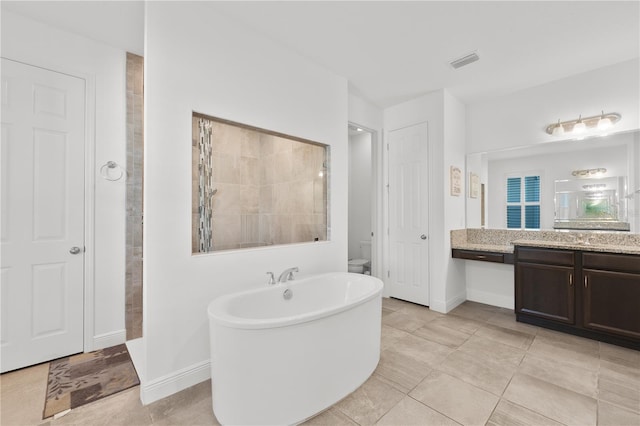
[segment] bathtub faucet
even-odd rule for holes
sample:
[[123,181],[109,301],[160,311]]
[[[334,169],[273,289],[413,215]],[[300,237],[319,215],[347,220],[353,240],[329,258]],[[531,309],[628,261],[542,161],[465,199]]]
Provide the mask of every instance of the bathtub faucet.
[[299,271],[298,267],[292,267],[294,268],[289,268],[282,272],[279,277],[278,280],[279,283],[284,283],[287,281],[293,280],[294,278],[293,272],[299,272]]

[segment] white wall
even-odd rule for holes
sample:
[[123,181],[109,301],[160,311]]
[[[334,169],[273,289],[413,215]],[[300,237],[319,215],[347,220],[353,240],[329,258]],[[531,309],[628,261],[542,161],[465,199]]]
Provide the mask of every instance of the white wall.
[[[207,308],[209,302],[220,295],[267,285],[266,271],[280,272],[288,267],[299,266],[301,275],[330,271],[347,271],[347,201],[348,163],[347,138],[348,112],[347,81],[284,49],[219,12],[214,2],[148,2],[146,12],[145,102],[146,108],[144,263],[144,348],[146,364],[141,391],[143,402],[148,403],[208,378],[209,346]],[[191,110],[331,145],[330,184],[330,241],[191,256]]]
[[348,226],[348,259],[362,258],[360,241],[371,241],[372,221],[372,187],[371,183],[372,175],[372,133],[364,132],[357,135],[349,136],[349,177]]
[[464,264],[451,260],[449,230],[464,227],[464,196],[455,197],[449,196],[449,166],[454,165],[464,170],[464,153],[465,125],[464,106],[445,90],[440,90],[386,109],[384,113],[385,133],[397,129],[424,122],[428,122],[429,212],[429,258],[430,308],[440,312],[448,312],[464,300]]
[[600,114],[602,110],[606,112],[619,112],[623,118],[615,127],[616,132],[640,129],[640,60],[635,59],[562,79],[484,102],[476,103],[468,106],[468,126],[467,153],[487,151],[562,139],[546,134],[545,127],[554,122],[575,119],[581,114],[586,117]]
[[126,334],[124,313],[125,301],[125,180],[108,182],[99,175],[100,167],[111,159],[126,168],[126,109],[125,52],[29,19],[2,9],[2,57],[84,78],[87,82],[87,120],[89,145],[94,147],[95,152],[90,154],[86,165],[89,176],[87,193],[95,198],[89,206],[95,214],[89,218],[87,241],[95,244],[87,246],[86,257],[93,260],[94,270],[89,272],[86,296],[94,312],[85,312],[85,322],[88,329],[85,335],[85,350],[92,350],[124,342]]

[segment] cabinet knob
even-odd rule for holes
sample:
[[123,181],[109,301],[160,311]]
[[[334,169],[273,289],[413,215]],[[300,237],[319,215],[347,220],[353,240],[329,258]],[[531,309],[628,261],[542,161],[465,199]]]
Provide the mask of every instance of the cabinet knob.
[[573,275],[571,272],[569,275],[569,285],[572,286],[573,286]]
[[584,287],[587,288],[588,286],[588,279],[586,275],[584,278]]

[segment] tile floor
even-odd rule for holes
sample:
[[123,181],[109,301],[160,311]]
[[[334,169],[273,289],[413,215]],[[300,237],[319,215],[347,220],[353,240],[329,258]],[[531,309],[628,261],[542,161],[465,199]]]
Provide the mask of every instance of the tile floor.
[[[382,351],[379,366],[370,379],[352,394],[305,424],[312,425],[561,425],[640,425],[640,352],[568,335],[515,322],[512,311],[471,302],[466,302],[446,316],[426,308],[393,299],[383,299]],[[218,425],[212,413],[210,381],[205,382],[147,406],[141,406],[137,387],[77,409],[56,420],[41,420],[48,364],[43,364],[1,376],[1,422],[3,426],[16,425]]]

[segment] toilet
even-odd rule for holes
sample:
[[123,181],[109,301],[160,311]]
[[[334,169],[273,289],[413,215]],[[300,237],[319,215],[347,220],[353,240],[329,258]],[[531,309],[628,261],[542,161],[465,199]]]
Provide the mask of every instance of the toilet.
[[351,259],[348,262],[348,272],[358,273],[365,274],[370,274],[371,243],[371,241],[360,241],[360,254],[361,258]]

